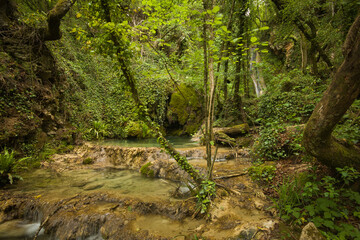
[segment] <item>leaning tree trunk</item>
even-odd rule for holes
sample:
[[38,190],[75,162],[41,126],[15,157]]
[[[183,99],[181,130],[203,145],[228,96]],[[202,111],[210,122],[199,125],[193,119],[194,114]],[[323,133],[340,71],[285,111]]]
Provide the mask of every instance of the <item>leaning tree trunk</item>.
[[75,2],[77,0],[59,0],[54,7],[47,15],[47,27],[40,30],[40,34],[43,40],[46,41],[59,40],[61,37],[60,24],[62,19],[70,9]]
[[346,144],[342,144],[331,135],[336,125],[360,93],[360,14],[354,22],[347,35],[343,48],[344,60],[342,64],[335,74],[331,83],[313,112],[306,126],[304,133],[303,144],[307,151],[321,162],[326,165],[332,168],[348,166],[352,166],[360,171],[360,150],[354,146],[350,146]]

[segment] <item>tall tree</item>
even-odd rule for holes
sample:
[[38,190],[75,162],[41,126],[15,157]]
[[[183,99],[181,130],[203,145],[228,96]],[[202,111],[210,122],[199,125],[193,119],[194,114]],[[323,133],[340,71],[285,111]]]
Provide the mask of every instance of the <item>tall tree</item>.
[[360,152],[358,148],[354,146],[342,143],[333,137],[332,133],[336,125],[360,93],[360,14],[355,20],[348,33],[343,48],[344,60],[334,76],[332,81],[322,98],[315,108],[306,126],[304,133],[303,144],[307,151],[324,164],[333,168],[347,166],[353,166],[360,171]]

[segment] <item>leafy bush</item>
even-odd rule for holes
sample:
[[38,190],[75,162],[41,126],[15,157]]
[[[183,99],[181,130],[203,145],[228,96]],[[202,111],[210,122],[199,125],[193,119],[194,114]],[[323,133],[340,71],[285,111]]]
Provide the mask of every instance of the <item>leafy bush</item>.
[[298,177],[293,180],[286,180],[280,186],[276,188],[278,195],[278,199],[273,199],[274,203],[280,214],[281,218],[294,224],[299,226],[312,221],[323,233],[329,239],[359,239],[360,231],[353,225],[360,222],[360,193],[352,190],[348,187],[360,177],[360,173],[354,169],[349,167],[343,168],[336,168],[340,175],[340,180],[330,176],[326,176],[318,181],[315,175],[311,175],[306,179],[302,179]]
[[14,151],[10,151],[6,149],[4,149],[3,153],[0,154],[0,186],[8,183],[12,184],[16,179],[23,179],[18,175],[14,175],[15,172],[19,170],[25,168],[23,164],[23,162],[30,158],[26,157],[20,159],[16,159],[14,155]]
[[86,135],[87,139],[91,140],[94,139],[98,139],[96,140],[102,139],[106,136],[108,135],[108,130],[107,132],[108,125],[101,121],[93,121],[93,127],[88,130]]
[[297,124],[306,122],[310,116],[323,91],[323,87],[319,87],[318,81],[319,80],[310,75],[304,75],[300,70],[294,70],[285,74],[280,74],[271,79],[266,94],[260,97],[257,122],[264,123],[265,118],[267,122],[273,122],[277,121]]
[[125,130],[127,137],[145,138],[149,138],[154,137],[154,133],[153,132],[144,122],[140,121],[131,121],[126,125]]
[[334,131],[335,138],[336,137],[345,140],[349,143],[352,144],[356,144],[360,142],[360,100],[356,100],[349,109],[343,117],[342,121],[337,125]]
[[302,139],[302,135],[301,126],[298,127],[286,128],[286,126],[277,122],[266,124],[260,131],[260,135],[255,144],[253,149],[253,153],[255,158],[261,161],[277,160],[296,155],[296,156],[304,152],[304,150],[300,143]]
[[255,164],[248,169],[248,172],[252,180],[267,184],[271,182],[274,177],[275,177],[276,167],[272,165],[260,164]]
[[212,181],[208,180],[206,181],[202,181],[200,188],[196,196],[197,200],[197,205],[199,210],[201,214],[206,213],[208,212],[210,204],[211,204],[211,200],[216,194],[216,187],[214,182]]

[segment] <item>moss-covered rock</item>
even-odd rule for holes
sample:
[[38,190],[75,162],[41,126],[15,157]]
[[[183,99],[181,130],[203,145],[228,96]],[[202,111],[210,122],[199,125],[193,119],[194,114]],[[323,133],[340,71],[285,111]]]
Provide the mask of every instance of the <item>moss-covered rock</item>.
[[88,157],[84,159],[82,163],[86,165],[91,164],[95,163],[94,162],[94,159],[90,157]]
[[[189,134],[193,134],[198,130],[201,125],[203,113],[202,110],[202,101],[201,96],[197,93],[193,87],[182,84],[171,96],[171,98],[167,114],[167,119],[170,124],[170,128],[172,128],[177,135]],[[181,129],[181,131],[177,130]]]
[[140,168],[140,172],[143,176],[152,177],[153,179],[154,175],[154,169],[153,171],[150,167],[152,164],[153,163],[149,162],[145,164]]

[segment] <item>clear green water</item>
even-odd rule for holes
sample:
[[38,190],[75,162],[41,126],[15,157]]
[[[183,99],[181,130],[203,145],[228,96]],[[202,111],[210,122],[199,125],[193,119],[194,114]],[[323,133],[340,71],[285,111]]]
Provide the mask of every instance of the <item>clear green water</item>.
[[79,194],[83,193],[100,192],[98,191],[107,192],[113,194],[128,195],[144,199],[155,198],[169,199],[171,191],[175,190],[176,184],[167,180],[159,179],[152,179],[141,176],[138,172],[129,170],[121,170],[110,168],[103,168],[101,169],[87,169],[65,170],[64,172],[60,173],[44,169],[38,169],[29,173],[23,173],[22,176],[25,181],[21,181],[16,185],[11,185],[12,190],[16,192],[23,192],[40,195],[43,197],[57,198],[61,199],[70,197]]
[[[98,142],[96,144],[111,146],[134,147],[160,147],[159,143],[157,143],[157,139],[155,138],[152,138],[148,139],[125,139],[117,140],[119,139],[109,140],[105,140]],[[199,146],[199,143],[191,140],[191,137],[190,137],[168,136],[170,137],[166,137],[172,144],[175,148],[183,148],[194,147]]]
[[[129,196],[149,201],[152,199],[171,199],[171,192],[175,190],[178,184],[165,180],[148,178],[141,176],[138,172],[127,170],[120,170],[112,168],[103,168],[101,169],[86,169],[66,170],[61,173],[45,169],[39,169],[29,172],[21,174],[24,180],[19,182],[15,185],[8,186],[8,190],[18,193],[26,193],[31,194],[38,198],[49,200],[57,200],[69,198],[78,194],[95,193],[93,192],[109,193],[114,195]],[[14,220],[0,224],[0,240],[28,240],[32,239],[41,223],[26,222],[19,220]],[[38,239],[40,240],[49,239],[53,239],[49,236],[41,234]],[[85,240],[103,239],[99,236],[91,236]]]

